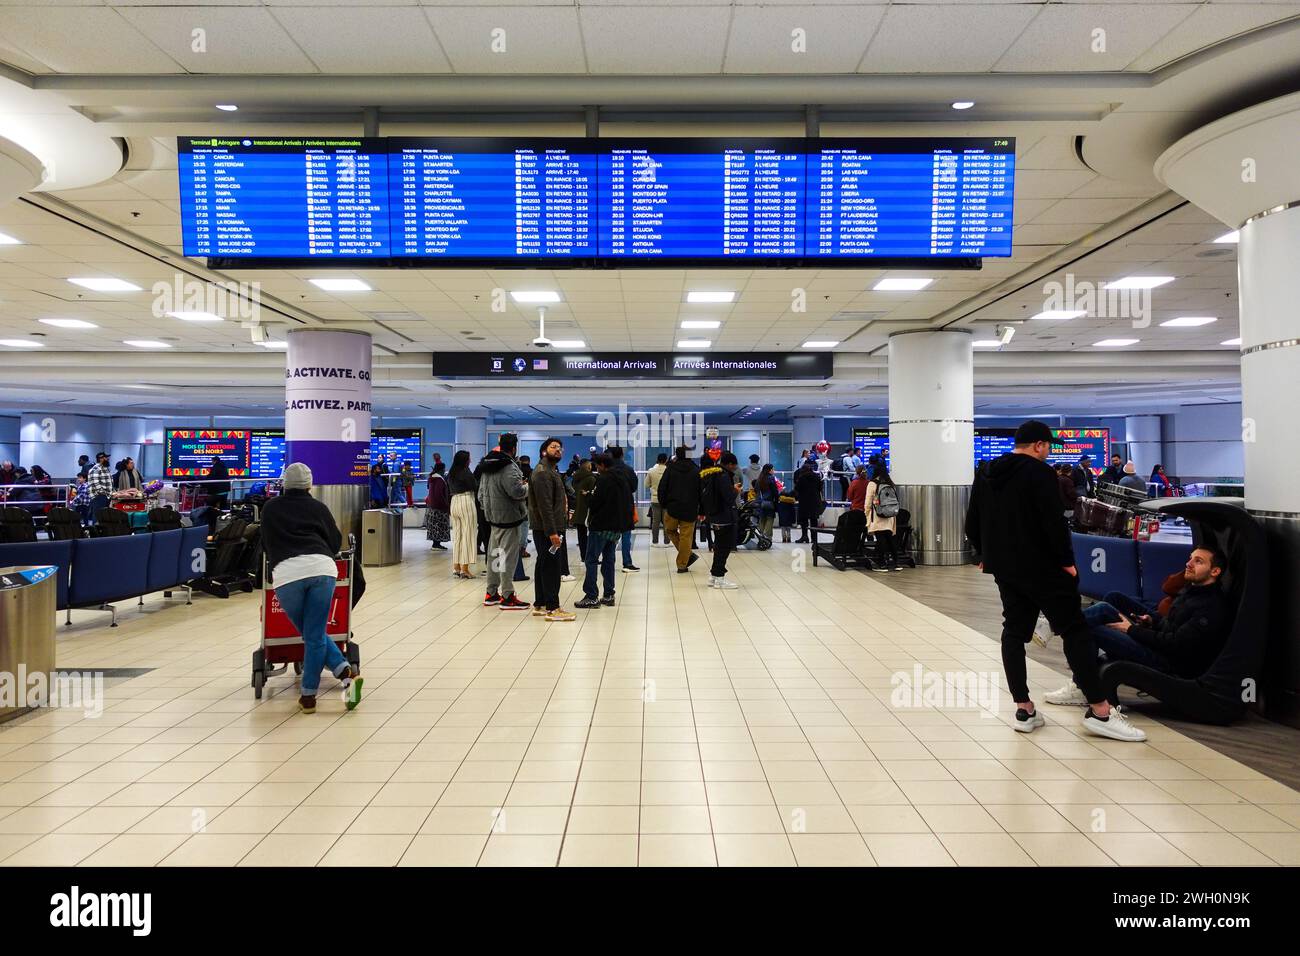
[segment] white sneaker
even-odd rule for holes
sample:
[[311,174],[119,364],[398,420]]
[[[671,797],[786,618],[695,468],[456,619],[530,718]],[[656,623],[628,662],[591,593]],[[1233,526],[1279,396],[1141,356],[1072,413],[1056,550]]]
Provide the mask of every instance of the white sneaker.
[[[1053,633],[1050,626],[1044,617],[1040,616],[1031,639],[1034,644],[1044,649],[1048,648],[1053,636]],[[1058,701],[1052,701],[1049,694],[1048,702],[1057,703]],[[1069,703],[1073,701],[1059,701],[1061,703]],[[1087,703],[1086,699],[1081,703]]]
[[1090,707],[1082,722],[1084,729],[1095,735],[1128,742],[1141,742],[1147,739],[1146,733],[1131,723],[1118,706],[1112,706],[1106,719],[1096,718]]
[[1047,693],[1044,698],[1047,704],[1084,706],[1088,704],[1087,698],[1073,682],[1068,682],[1066,685],[1055,691]]
[[1027,714],[1022,708],[1017,707],[1013,724],[1014,729],[1018,732],[1027,733],[1045,725],[1045,719],[1036,711],[1031,715]]
[[561,582],[569,583],[574,581],[575,577],[571,574],[561,575]]
[[738,589],[739,585],[734,582],[729,580],[724,577],[719,578],[714,578],[711,586],[717,589]]

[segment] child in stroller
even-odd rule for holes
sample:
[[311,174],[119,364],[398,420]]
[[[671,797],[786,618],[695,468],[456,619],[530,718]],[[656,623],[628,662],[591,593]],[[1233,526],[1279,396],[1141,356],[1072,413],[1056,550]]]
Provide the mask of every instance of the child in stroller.
[[738,516],[736,542],[736,548],[746,547],[752,541],[756,542],[757,549],[763,551],[770,549],[772,545],[772,538],[761,531],[760,526],[761,512],[759,503],[755,498],[751,498],[738,505]]

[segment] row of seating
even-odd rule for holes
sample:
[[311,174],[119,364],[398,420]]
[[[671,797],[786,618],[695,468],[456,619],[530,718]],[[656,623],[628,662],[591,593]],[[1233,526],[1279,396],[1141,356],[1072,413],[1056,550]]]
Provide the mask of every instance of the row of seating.
[[190,582],[203,577],[207,571],[207,527],[199,526],[155,533],[79,539],[0,544],[0,567],[45,565],[57,567],[58,609],[70,611],[75,608],[102,608],[112,612],[112,626],[117,627],[116,612],[109,603],[137,596],[142,604],[144,594],[185,588],[189,604]]
[[[183,526],[182,516],[168,505],[144,511],[128,513],[109,507],[100,509],[96,515],[94,527],[87,529],[78,513],[64,506],[55,505],[44,518],[44,529],[49,540],[76,540],[86,537],[102,537],[131,534],[136,530],[147,530],[153,532],[175,530]],[[30,543],[40,540],[37,524],[32,514],[22,508],[0,507],[0,543]]]
[[1190,545],[1175,542],[1137,541],[1129,538],[1095,535],[1074,532],[1072,540],[1081,594],[1097,599],[1112,591],[1117,591],[1150,602],[1159,601],[1163,595],[1162,584],[1169,575],[1184,568],[1190,549]]

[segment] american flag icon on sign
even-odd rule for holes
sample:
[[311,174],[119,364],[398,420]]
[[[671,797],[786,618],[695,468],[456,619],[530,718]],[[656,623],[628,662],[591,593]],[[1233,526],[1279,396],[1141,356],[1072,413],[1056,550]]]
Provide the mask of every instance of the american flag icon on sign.
[[533,359],[533,370],[538,371],[543,371],[548,370],[548,359]]

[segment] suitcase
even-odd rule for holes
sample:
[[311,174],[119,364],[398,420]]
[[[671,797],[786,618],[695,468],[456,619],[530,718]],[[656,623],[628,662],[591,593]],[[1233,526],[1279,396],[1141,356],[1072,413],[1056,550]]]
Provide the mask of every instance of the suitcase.
[[1080,498],[1076,506],[1076,513],[1083,527],[1100,534],[1119,535],[1124,533],[1127,527],[1126,512],[1118,507],[1096,499]]

